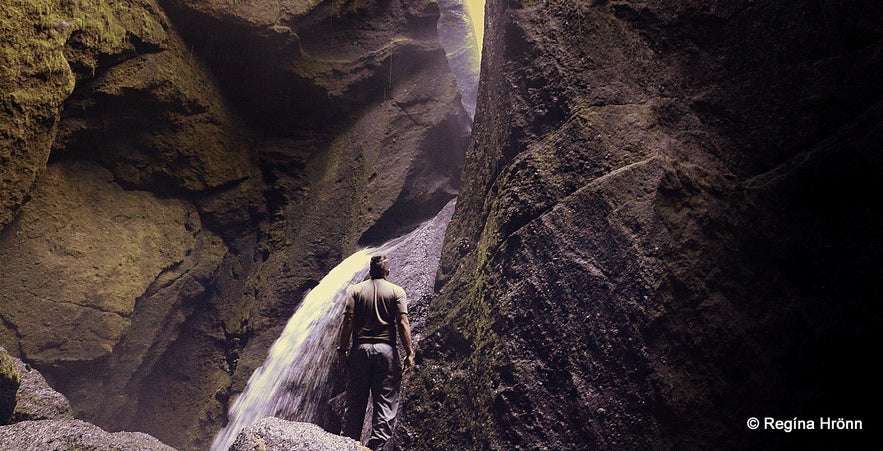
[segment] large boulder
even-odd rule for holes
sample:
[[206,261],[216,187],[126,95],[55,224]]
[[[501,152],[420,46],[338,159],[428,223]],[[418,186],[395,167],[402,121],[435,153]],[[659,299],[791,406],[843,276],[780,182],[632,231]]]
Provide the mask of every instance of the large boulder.
[[50,387],[43,375],[31,366],[26,364],[17,358],[12,357],[16,369],[21,379],[21,384],[19,389],[13,417],[13,422],[53,419],[73,419],[73,411],[69,400],[62,394]]
[[[14,413],[11,418],[11,425],[0,425],[0,444],[6,449],[24,451],[40,451],[48,449],[64,450],[81,449],[114,451],[129,450],[155,450],[170,451],[174,450],[153,437],[142,433],[121,432],[113,433],[107,432],[94,425],[73,418],[71,406],[65,397],[51,388],[40,373],[17,358],[10,356],[4,348],[0,347],[0,412]],[[7,391],[11,379],[17,389],[17,400],[14,392],[10,403]],[[1,424],[5,424],[10,418],[4,418]]]
[[289,450],[310,451],[360,451],[368,449],[356,441],[349,438],[327,432],[315,424],[288,421],[272,417],[262,419],[257,423],[242,430],[228,451],[285,451]]
[[73,363],[81,364],[107,358],[130,329],[138,301],[161,276],[168,278],[200,245],[224,246],[216,241],[200,239],[201,229],[196,211],[181,202],[160,200],[145,192],[125,191],[113,182],[109,172],[94,164],[61,164],[49,166],[32,194],[32,200],[24,206],[17,220],[6,229],[0,238],[0,279],[5,288],[0,299],[0,311],[4,318],[4,326],[0,328],[0,336],[7,345],[21,350],[22,358],[39,367],[60,367]]
[[877,407],[867,394],[877,383],[859,356],[872,354],[881,337],[878,288],[882,205],[869,194],[883,164],[879,151],[883,137],[883,59],[879,59],[881,3],[863,0],[843,7],[815,2],[699,2],[691,1],[541,2],[490,0],[478,107],[457,210],[448,232],[439,275],[440,294],[435,300],[397,437],[403,449],[755,449],[805,445],[839,447],[860,435],[752,433],[744,424],[750,416],[815,417],[834,414],[852,419],[875,418]]
[[10,354],[4,348],[0,347],[0,424],[12,423],[33,420],[56,419],[73,419],[73,413],[70,403],[64,395],[51,388],[41,374],[36,370]]
[[26,421],[0,427],[0,442],[8,449],[13,449],[21,451],[70,450],[119,451],[123,450],[154,451],[174,451],[174,448],[167,446],[155,438],[141,432],[119,432],[111,433],[80,420],[69,419],[65,420],[50,420]]
[[110,172],[93,163],[63,162],[50,165],[40,178],[30,200],[0,236],[0,264],[4,289],[0,309],[5,322],[0,331],[4,343],[18,350],[23,360],[50,373],[58,387],[74,400],[83,417],[109,428],[124,425],[143,401],[139,387],[151,375],[153,366],[178,337],[178,330],[196,306],[227,250],[222,241],[202,227],[195,207],[181,201],[157,198],[148,192],[126,191],[114,182]]

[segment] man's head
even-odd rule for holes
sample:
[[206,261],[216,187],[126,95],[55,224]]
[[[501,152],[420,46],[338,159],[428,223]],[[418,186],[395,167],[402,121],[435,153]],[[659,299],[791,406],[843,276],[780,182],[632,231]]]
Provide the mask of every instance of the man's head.
[[374,279],[385,278],[389,273],[389,267],[388,260],[385,255],[378,255],[371,258],[369,273],[371,278]]

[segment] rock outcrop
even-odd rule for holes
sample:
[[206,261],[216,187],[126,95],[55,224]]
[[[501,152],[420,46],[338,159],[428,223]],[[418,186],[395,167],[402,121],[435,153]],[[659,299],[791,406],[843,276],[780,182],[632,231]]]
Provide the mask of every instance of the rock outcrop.
[[41,420],[21,422],[6,426],[0,426],[0,442],[10,449],[25,451],[40,451],[49,449],[64,450],[74,450],[85,449],[99,451],[137,450],[142,451],[174,451],[174,447],[169,447],[150,435],[138,432],[117,432],[113,433],[105,431],[92,424],[79,420]]
[[[222,400],[242,390],[251,373],[259,366],[305,292],[358,245],[382,243],[433,216],[456,194],[469,123],[435,29],[439,11],[433,2],[330,2],[231,5],[215,1],[166,1],[170,16],[197,54],[210,67],[226,97],[257,133],[254,144],[263,173],[269,218],[263,249],[266,256],[236,297],[220,294],[224,331],[234,344],[228,352],[234,379],[230,392],[218,393]],[[165,430],[173,425],[153,425],[148,430]]]
[[857,436],[774,434],[748,430],[744,421],[752,416],[875,418],[876,406],[865,396],[876,384],[860,359],[846,356],[869,356],[880,339],[878,277],[882,204],[868,194],[881,166],[883,99],[880,18],[883,12],[878,2],[732,2],[648,1],[544,2],[490,0],[478,107],[457,210],[449,229],[439,275],[441,294],[435,299],[398,436],[401,449],[773,449],[808,442],[838,447]]
[[477,98],[477,93],[480,70],[480,49],[481,45],[475,33],[474,19],[462,0],[439,0],[440,15],[438,27],[440,42],[444,46],[451,69],[456,78],[464,107],[471,117],[474,116]]
[[63,53],[65,43],[71,32],[72,24],[49,14],[59,2],[12,0],[0,5],[0,82],[0,157],[0,229],[12,220],[17,209],[24,201],[36,178],[48,160],[62,103],[73,91],[75,78]]
[[[198,212],[183,203],[159,200],[145,192],[125,191],[113,182],[111,174],[97,165],[60,163],[47,168],[28,202],[0,239],[0,282],[5,288],[0,300],[5,328],[0,331],[0,338],[39,367],[67,367],[109,358],[133,324],[133,314],[142,304],[151,302],[148,289],[157,290],[181,277],[197,266],[193,257],[199,255],[203,273],[193,279],[187,296],[194,297],[205,289],[198,285],[211,277],[225,251],[222,241],[201,229]],[[170,314],[161,314],[149,321],[160,330]],[[156,335],[158,331],[138,330],[139,340]],[[139,346],[142,352],[156,342],[150,339]]]
[[287,421],[271,417],[262,420],[257,423],[242,430],[231,447],[229,451],[285,451],[289,450],[312,451],[356,451],[369,450],[358,442],[349,438],[327,432],[315,424]]
[[[20,378],[21,382],[14,405],[14,414],[11,422],[46,420],[53,419],[59,420],[73,419],[73,411],[69,401],[64,395],[52,389],[41,374],[31,366],[25,364],[19,359],[10,357],[14,362],[15,368]],[[5,350],[0,349],[0,355],[4,354]]]
[[36,370],[10,354],[5,348],[0,347],[0,410],[4,415],[0,424],[16,423],[24,421],[45,420],[73,420],[73,415],[71,405],[65,396],[51,388],[41,374]]

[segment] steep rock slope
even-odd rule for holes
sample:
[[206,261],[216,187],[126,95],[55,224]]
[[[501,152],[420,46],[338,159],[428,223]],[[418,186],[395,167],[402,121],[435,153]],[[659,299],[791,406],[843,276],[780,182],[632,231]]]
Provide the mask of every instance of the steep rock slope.
[[69,23],[52,22],[46,13],[52,2],[29,2],[22,0],[14,0],[0,4],[0,37],[3,43],[0,49],[0,93],[4,94],[0,102],[0,192],[0,229],[13,219],[15,211],[23,202],[37,175],[48,159],[61,104],[74,89],[74,77],[62,53]]
[[749,430],[744,423],[750,416],[817,418],[825,414],[867,421],[878,416],[864,394],[875,385],[860,361],[843,355],[871,355],[880,335],[879,292],[874,285],[879,270],[881,203],[868,194],[881,167],[883,112],[881,7],[875,2],[779,2],[611,1],[581,2],[490,0],[478,107],[457,210],[447,236],[438,282],[442,293],[434,301],[398,436],[401,449],[715,449],[774,448],[803,441],[840,446],[860,436],[775,434]]

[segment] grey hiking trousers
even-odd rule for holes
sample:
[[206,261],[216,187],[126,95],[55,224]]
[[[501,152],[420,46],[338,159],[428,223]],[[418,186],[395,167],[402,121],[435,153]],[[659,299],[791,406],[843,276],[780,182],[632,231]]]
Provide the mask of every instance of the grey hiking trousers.
[[392,435],[392,423],[396,416],[398,407],[398,396],[402,372],[397,349],[389,343],[365,343],[356,345],[351,349],[348,361],[348,375],[343,435],[360,440],[366,409],[369,391],[372,396],[373,415],[371,433],[367,446],[373,450],[381,449]]

